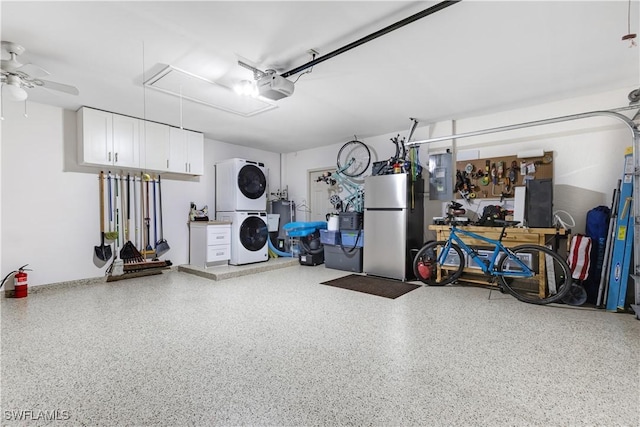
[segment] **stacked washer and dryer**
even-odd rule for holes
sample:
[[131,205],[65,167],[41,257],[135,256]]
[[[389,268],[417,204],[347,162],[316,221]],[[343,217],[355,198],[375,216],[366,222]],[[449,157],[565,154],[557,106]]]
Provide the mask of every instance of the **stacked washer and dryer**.
[[233,265],[240,265],[268,261],[268,242],[269,236],[267,222],[267,181],[264,164],[259,162],[236,158],[216,163],[216,221],[231,221],[231,250],[229,263]]

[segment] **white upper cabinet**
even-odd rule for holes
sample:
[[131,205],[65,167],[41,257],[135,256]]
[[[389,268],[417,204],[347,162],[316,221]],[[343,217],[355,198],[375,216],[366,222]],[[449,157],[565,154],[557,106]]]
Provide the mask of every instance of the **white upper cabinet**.
[[84,164],[109,165],[113,163],[112,149],[113,129],[113,114],[106,112],[90,109],[83,107],[77,112],[78,134],[78,147],[79,163]]
[[183,173],[194,175],[202,175],[204,168],[203,158],[204,140],[203,134],[187,130],[176,128],[171,128],[170,144],[169,169],[170,172]]
[[171,127],[163,124],[147,121],[143,121],[141,126],[143,138],[143,151],[145,159],[142,165],[143,169],[164,172],[169,170],[170,144],[170,133]]
[[102,166],[109,166],[114,168],[133,169],[194,175],[202,175],[204,171],[203,153],[204,147],[204,136],[200,133],[172,127],[167,125],[85,107],[77,111],[78,133],[78,160],[80,164]]
[[188,173],[195,175],[203,175],[204,171],[204,136],[202,133],[187,131],[187,149]]
[[140,168],[140,120],[125,116],[113,114],[113,135],[114,165],[127,168]]
[[127,168],[140,168],[140,143],[139,120],[102,111],[83,107],[78,112],[79,163],[86,164]]
[[186,132],[182,129],[176,128],[171,128],[170,135],[170,146],[169,167],[169,171],[180,173],[187,173],[188,171],[186,150],[187,140]]

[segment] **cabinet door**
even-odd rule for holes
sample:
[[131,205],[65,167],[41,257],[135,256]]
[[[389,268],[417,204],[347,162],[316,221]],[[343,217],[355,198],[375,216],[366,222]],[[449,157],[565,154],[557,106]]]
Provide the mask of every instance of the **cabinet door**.
[[147,121],[141,123],[141,131],[144,148],[142,151],[144,154],[144,168],[148,170],[163,171],[168,171],[170,136],[170,126]]
[[139,130],[140,120],[134,118],[113,114],[113,149],[114,153],[113,158],[115,166],[130,168],[138,168],[140,165],[140,132]]
[[188,173],[187,154],[187,131],[177,128],[170,128],[170,150],[168,171],[180,173]]
[[204,149],[204,137],[202,133],[187,131],[187,160],[188,170],[187,172],[193,175],[203,175],[204,171],[203,153]]
[[112,137],[113,133],[113,114],[111,113],[90,109],[85,107],[79,110],[78,115],[78,121],[80,130],[79,135],[81,139],[78,143],[80,148],[79,157],[79,162],[84,164],[111,165],[113,162]]

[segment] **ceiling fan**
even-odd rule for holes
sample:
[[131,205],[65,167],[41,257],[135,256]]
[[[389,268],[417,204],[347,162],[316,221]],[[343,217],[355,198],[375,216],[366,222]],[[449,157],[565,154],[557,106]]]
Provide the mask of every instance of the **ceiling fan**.
[[3,87],[3,95],[7,95],[7,98],[16,101],[22,101],[27,100],[28,94],[25,88],[30,89],[38,87],[59,91],[73,95],[78,95],[79,91],[76,87],[68,85],[40,79],[39,77],[48,76],[50,73],[43,69],[30,63],[24,64],[18,61],[18,56],[25,52],[24,47],[15,43],[2,40],[1,45],[2,49],[10,55],[10,59],[5,60],[1,60],[0,69],[0,81]]

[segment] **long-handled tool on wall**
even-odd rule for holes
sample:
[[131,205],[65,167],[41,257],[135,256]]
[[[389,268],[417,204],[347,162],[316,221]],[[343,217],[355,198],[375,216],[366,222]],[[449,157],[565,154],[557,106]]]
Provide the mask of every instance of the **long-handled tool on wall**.
[[[123,246],[120,252],[120,258],[126,263],[141,262],[145,261],[141,254],[130,240],[129,234],[131,213],[130,204],[130,175],[127,175],[126,188],[126,206],[127,218],[124,226],[124,230],[126,242]],[[126,209],[123,207],[123,211]]]
[[[155,178],[152,182],[153,190],[153,221],[154,237],[152,241],[155,247],[155,243],[158,241],[157,228],[157,208],[156,187],[156,183]],[[157,256],[157,251],[156,253],[156,258]]]
[[143,252],[146,257],[155,257],[155,252],[151,246],[150,233],[150,217],[149,184],[150,176],[147,174],[143,174],[142,178],[143,178],[145,186],[145,217],[144,219],[146,231],[145,242],[145,248]]
[[160,256],[170,250],[168,242],[164,239],[163,234],[163,222],[162,201],[161,182],[161,178],[162,177],[158,176],[158,191],[159,203],[160,239],[156,243],[156,256]]
[[133,212],[133,221],[135,226],[134,239],[134,247],[140,247],[140,238],[139,234],[140,230],[140,224],[138,218],[139,218],[138,203],[138,190],[136,184],[136,178],[137,177],[133,176],[133,197],[134,201]]
[[115,218],[115,231],[116,235],[115,239],[114,260],[111,267],[108,272],[113,276],[118,276],[124,274],[123,267],[123,260],[118,258],[118,252],[120,248],[120,209],[117,204],[121,201],[119,188],[121,180],[116,173],[114,176],[115,182],[115,198],[113,203],[115,210],[114,214]]
[[104,210],[104,174],[102,170],[99,177],[100,185],[99,191],[100,195],[100,221],[101,243],[100,245],[94,247],[95,254],[97,258],[103,261],[109,260],[112,256],[111,246],[105,244],[105,230],[104,223],[105,219]]
[[113,230],[113,203],[112,186],[112,182],[111,173],[109,170],[107,180],[108,192],[109,227],[109,231],[104,233],[107,240],[111,240],[111,241],[115,240],[117,234]]

